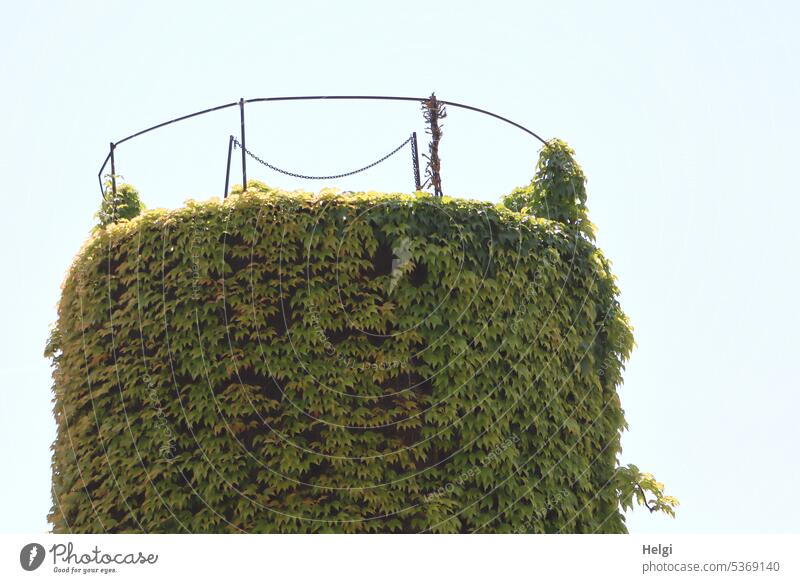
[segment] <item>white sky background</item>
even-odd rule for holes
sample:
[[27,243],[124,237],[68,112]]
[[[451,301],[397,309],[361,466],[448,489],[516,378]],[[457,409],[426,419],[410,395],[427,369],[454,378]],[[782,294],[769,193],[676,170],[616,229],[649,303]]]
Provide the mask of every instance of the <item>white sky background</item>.
[[[0,501],[0,532],[44,531],[50,503],[50,445],[54,437],[49,363],[41,356],[66,269],[91,228],[100,197],[96,175],[110,141],[169,118],[244,97],[315,94],[437,95],[504,114],[546,136],[570,142],[587,174],[590,216],[598,228],[598,243],[613,262],[637,342],[621,393],[630,428],[623,438],[623,459],[655,474],[682,503],[676,520],[634,512],[628,520],[632,532],[798,532],[798,345],[800,325],[796,301],[799,197],[795,176],[799,122],[797,6],[790,3],[671,2],[658,9],[637,3],[491,2],[478,11],[462,3],[406,3],[307,2],[201,3],[3,2],[0,23],[0,175],[4,194],[0,225],[2,335],[0,339]],[[415,104],[309,103],[248,106],[247,147],[276,164],[305,173],[324,174],[354,169],[388,152],[416,128],[426,150],[421,116]],[[123,145],[117,150],[118,172],[138,187],[148,207],[177,207],[188,198],[221,196],[228,134],[238,133],[238,111],[232,109],[166,129]],[[539,144],[513,128],[473,113],[450,109],[442,145],[443,183],[446,194],[492,200],[531,178]],[[370,173],[330,184],[344,189],[411,190],[412,176],[405,152]],[[250,163],[248,176],[283,187],[316,189],[323,185],[286,179]]]

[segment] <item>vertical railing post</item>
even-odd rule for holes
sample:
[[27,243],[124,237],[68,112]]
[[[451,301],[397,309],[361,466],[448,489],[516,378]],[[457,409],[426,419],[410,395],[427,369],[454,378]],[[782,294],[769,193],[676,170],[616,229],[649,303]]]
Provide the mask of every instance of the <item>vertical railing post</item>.
[[417,135],[414,131],[412,134],[411,146],[412,156],[412,164],[414,176],[415,187],[415,191],[420,191],[421,187],[419,167],[419,161],[417,139]]
[[110,154],[111,172],[112,194],[116,199],[116,181],[115,158],[114,156],[115,146],[114,142],[110,142]]
[[245,149],[246,145],[245,136],[245,121],[244,106],[245,102],[243,98],[240,98],[239,104],[240,110],[240,123],[242,158],[242,179],[243,193],[247,187],[246,164],[246,153]]
[[223,199],[226,199],[229,188],[230,169],[231,163],[232,152],[234,139],[233,135],[230,135],[228,148],[225,181],[225,185],[224,190]]

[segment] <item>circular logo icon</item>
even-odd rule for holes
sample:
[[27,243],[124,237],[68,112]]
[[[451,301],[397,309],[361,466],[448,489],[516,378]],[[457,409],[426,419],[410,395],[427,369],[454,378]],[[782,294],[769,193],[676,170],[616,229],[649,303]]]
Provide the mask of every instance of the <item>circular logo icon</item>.
[[20,553],[20,563],[23,569],[27,571],[32,571],[37,569],[43,563],[45,556],[45,550],[43,546],[37,543],[29,543],[23,547]]

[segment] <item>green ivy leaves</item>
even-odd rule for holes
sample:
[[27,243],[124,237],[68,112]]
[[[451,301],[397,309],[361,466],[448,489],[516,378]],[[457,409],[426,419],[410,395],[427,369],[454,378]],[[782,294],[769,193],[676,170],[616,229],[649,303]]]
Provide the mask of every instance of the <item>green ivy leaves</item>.
[[129,220],[139,215],[145,208],[140,199],[138,191],[130,184],[121,183],[116,186],[116,194],[112,189],[110,179],[105,186],[105,194],[101,206],[96,215],[98,222],[97,228],[101,228],[121,220]]
[[632,509],[634,501],[645,507],[651,512],[662,512],[674,518],[675,514],[675,508],[680,504],[677,498],[664,495],[664,484],[655,480],[653,474],[640,472],[637,466],[632,464],[617,468],[614,478],[614,482],[618,493],[621,507],[625,510]]
[[[565,143],[553,142],[544,149],[532,185],[505,198],[504,205],[417,194],[285,192],[253,181],[224,200],[190,201],[181,209],[142,211],[135,189],[120,184],[113,222],[109,208],[71,267],[63,288],[58,319],[45,351],[53,358],[57,439],[54,445],[52,522],[55,532],[624,532],[620,508],[638,490],[657,492],[658,484],[640,476],[632,490],[616,469],[624,418],[616,389],[634,341],[607,261],[593,244],[585,207],[584,176]],[[668,496],[656,495],[654,504],[671,508]]]
[[502,204],[512,210],[564,223],[575,228],[589,239],[594,241],[594,227],[589,220],[586,205],[587,196],[585,186],[586,178],[581,168],[574,159],[574,150],[561,140],[553,139],[543,147],[537,164],[535,175],[529,186],[518,188],[503,197]]

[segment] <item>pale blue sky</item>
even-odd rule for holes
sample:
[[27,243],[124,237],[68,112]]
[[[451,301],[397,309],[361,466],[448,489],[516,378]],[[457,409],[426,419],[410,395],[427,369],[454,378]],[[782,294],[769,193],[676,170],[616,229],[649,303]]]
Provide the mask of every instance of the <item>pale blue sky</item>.
[[[798,532],[799,439],[797,264],[799,199],[795,176],[799,112],[797,8],[789,3],[670,2],[659,7],[642,3],[492,2],[473,9],[463,2],[348,2],[172,3],[138,2],[4,2],[0,24],[0,171],[5,203],[0,218],[2,337],[0,341],[0,461],[2,465],[0,531],[44,531],[49,507],[50,447],[53,437],[49,364],[41,355],[66,269],[90,229],[99,198],[96,174],[110,141],[175,116],[243,97],[357,93],[438,96],[490,109],[573,145],[587,174],[590,215],[598,227],[598,242],[613,262],[637,342],[621,393],[631,430],[623,437],[623,460],[655,473],[682,502],[676,521],[635,512],[628,521],[632,532]],[[413,128],[422,131],[421,117],[414,105],[312,103],[251,106],[248,111],[248,147],[279,164],[308,173],[331,173],[356,167],[395,147]],[[118,149],[118,171],[139,188],[148,207],[176,207],[189,197],[204,199],[222,193],[227,135],[237,133],[237,111],[229,110],[143,137]],[[442,146],[445,193],[492,200],[531,177],[539,145],[515,129],[474,114],[450,110]],[[410,190],[411,176],[405,157],[356,178],[330,184],[345,189]],[[286,188],[321,186],[279,177],[251,166],[249,176]]]

